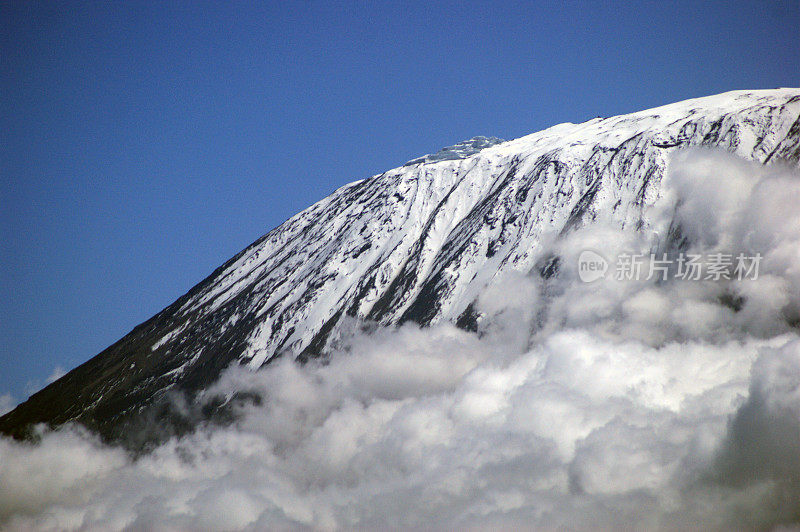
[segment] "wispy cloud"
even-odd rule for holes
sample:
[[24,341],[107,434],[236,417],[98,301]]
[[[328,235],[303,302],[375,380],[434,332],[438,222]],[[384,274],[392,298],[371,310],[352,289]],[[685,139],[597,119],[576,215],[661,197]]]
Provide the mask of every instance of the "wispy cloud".
[[66,370],[65,370],[60,366],[56,366],[46,380],[46,384],[50,384],[54,382],[59,379],[66,374]]
[[16,404],[16,402],[13,397],[9,394],[0,394],[0,416],[12,410]]

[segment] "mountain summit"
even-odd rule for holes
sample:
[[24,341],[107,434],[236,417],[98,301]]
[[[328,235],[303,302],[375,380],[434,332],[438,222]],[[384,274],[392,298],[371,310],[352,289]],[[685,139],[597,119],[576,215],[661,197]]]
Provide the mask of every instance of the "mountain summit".
[[409,321],[425,326],[446,320],[466,329],[479,330],[482,317],[473,304],[502,272],[549,277],[558,270],[557,260],[547,258],[547,242],[602,215],[622,228],[647,226],[646,210],[657,200],[670,153],[685,147],[716,147],[762,164],[784,161],[795,166],[800,162],[800,89],[731,92],[682,102],[631,114],[573,124],[562,124],[509,142],[481,136],[411,161],[401,167],[344,186],[263,236],[174,302],[113,345],[37,393],[0,419],[0,432],[22,438],[34,423],[80,422],[111,440],[122,439],[127,425],[160,410],[171,393],[192,394],[214,382],[228,365],[241,364],[256,369],[281,356],[306,360],[324,355],[353,323],[399,324]]
[[479,152],[483,149],[505,142],[505,140],[494,137],[477,136],[472,138],[444,148],[435,153],[416,158],[404,164],[403,166],[408,166],[448,160],[464,159]]

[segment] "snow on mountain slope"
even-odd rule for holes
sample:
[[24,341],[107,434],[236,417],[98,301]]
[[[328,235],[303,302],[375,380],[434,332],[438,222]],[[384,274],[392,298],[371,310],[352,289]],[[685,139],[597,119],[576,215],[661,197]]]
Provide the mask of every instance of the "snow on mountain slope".
[[581,222],[601,211],[613,213],[622,225],[641,222],[642,209],[655,200],[667,153],[676,147],[702,144],[720,146],[742,156],[765,162],[794,144],[786,138],[800,111],[796,92],[779,92],[792,103],[775,102],[772,95],[737,93],[690,101],[641,113],[575,125],[565,124],[487,149],[467,158],[402,167],[346,187],[271,232],[226,269],[208,287],[181,308],[179,313],[210,313],[235,301],[245,291],[252,296],[253,306],[238,307],[234,314],[254,313],[260,322],[249,337],[243,358],[256,367],[284,349],[297,354],[307,347],[327,322],[343,312],[387,323],[411,319],[422,323],[457,318],[486,284],[503,269],[531,270],[544,233],[561,231],[569,224]]
[[305,358],[321,355],[353,318],[387,325],[411,321],[426,325],[445,320],[473,329],[478,318],[471,305],[500,275],[510,272],[548,276],[547,243],[573,228],[603,217],[622,227],[647,227],[644,211],[656,201],[670,152],[690,146],[718,147],[763,164],[777,161],[800,162],[800,89],[740,91],[695,99],[632,114],[574,124],[563,124],[508,142],[478,137],[373,177],[346,185],[266,234],[170,306],[93,359],[58,380],[0,420],[0,431],[20,435],[28,423],[43,421],[58,424],[75,418],[113,438],[118,424],[174,388],[192,391],[208,386],[230,362],[238,361],[256,369],[280,355]]

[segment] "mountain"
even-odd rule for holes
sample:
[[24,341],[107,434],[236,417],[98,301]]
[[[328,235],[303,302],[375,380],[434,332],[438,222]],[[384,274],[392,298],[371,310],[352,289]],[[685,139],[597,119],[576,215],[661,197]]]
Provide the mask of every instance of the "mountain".
[[[565,123],[509,142],[481,136],[411,161],[398,168],[344,186],[257,240],[172,304],[95,357],[38,392],[0,420],[0,432],[23,438],[35,422],[57,425],[70,421],[82,423],[110,440],[124,440],[132,424],[156,417],[166,434],[191,428],[193,416],[176,411],[168,396],[188,396],[210,385],[232,362],[258,368],[281,356],[305,360],[323,355],[354,323],[392,325],[412,321],[426,326],[444,320],[475,331],[483,319],[472,304],[501,272],[515,271],[548,277],[558,272],[557,257],[547,257],[544,242],[605,214],[622,227],[641,227],[647,224],[643,211],[657,199],[670,152],[690,146],[716,147],[765,164],[779,161],[800,164],[800,88],[731,92],[610,118],[596,118],[580,124]],[[187,406],[203,419],[225,413],[222,399],[217,405]]]

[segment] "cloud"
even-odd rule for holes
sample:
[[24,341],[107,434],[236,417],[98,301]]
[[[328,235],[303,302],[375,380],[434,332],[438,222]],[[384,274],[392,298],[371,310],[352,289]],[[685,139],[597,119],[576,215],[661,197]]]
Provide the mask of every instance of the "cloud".
[[[0,519],[11,528],[146,528],[154,524],[179,528],[347,527],[432,527],[538,525],[545,527],[621,526],[630,520],[648,519],[667,527],[670,508],[714,464],[716,449],[727,439],[728,422],[753,385],[747,373],[764,350],[796,348],[788,337],[713,345],[697,342],[653,348],[638,342],[612,343],[583,331],[563,330],[530,351],[506,351],[492,341],[443,325],[425,331],[412,326],[357,340],[353,351],[338,353],[327,365],[313,363],[302,368],[287,360],[256,373],[238,368],[230,370],[210,393],[257,392],[264,396],[262,405],[243,406],[242,418],[233,426],[202,431],[170,442],[134,462],[116,450],[100,446],[89,437],[68,429],[46,435],[37,447],[2,440],[0,482],[8,488],[0,499]],[[458,353],[451,368],[434,364],[419,368],[420,353]],[[697,513],[687,523],[703,525],[708,517]]]
[[51,384],[65,375],[66,371],[60,366],[56,366],[46,380],[46,384]]
[[2,394],[0,397],[0,416],[10,411],[15,407],[16,403],[13,397],[9,394]]
[[[558,275],[544,280],[536,274],[510,273],[498,279],[477,301],[478,333],[465,332],[445,323],[424,329],[411,325],[349,335],[328,360],[299,365],[282,359],[259,372],[232,367],[198,401],[228,398],[238,415],[233,425],[209,427],[167,442],[135,460],[72,426],[44,434],[37,445],[0,440],[0,527],[15,529],[129,529],[452,528],[757,528],[797,522],[800,473],[800,337],[792,312],[799,302],[796,213],[790,208],[800,177],[784,169],[764,169],[715,152],[686,153],[672,163],[661,202],[649,211],[645,232],[625,231],[603,220],[551,243],[543,252],[558,257]],[[681,247],[706,253],[725,249],[764,253],[763,275],[757,280],[715,282],[578,280],[576,266],[581,250],[590,248],[605,255],[672,244],[656,236],[679,224],[684,238]],[[709,218],[695,198],[713,200],[722,216]],[[713,188],[728,183],[733,189],[715,198]],[[233,402],[243,392],[260,401]]]
[[756,503],[751,505],[754,512],[764,512],[764,508],[770,508],[773,512],[764,519],[772,521],[785,520],[800,521],[800,402],[800,340],[795,340],[778,348],[764,350],[753,365],[748,399],[737,411],[730,421],[728,434],[715,461],[710,479],[734,487],[753,485],[759,486]]

